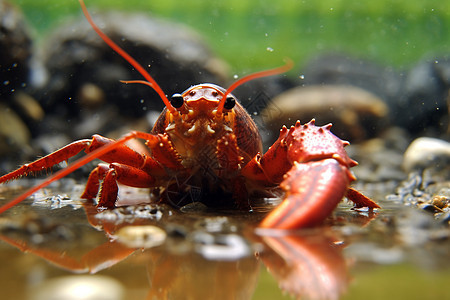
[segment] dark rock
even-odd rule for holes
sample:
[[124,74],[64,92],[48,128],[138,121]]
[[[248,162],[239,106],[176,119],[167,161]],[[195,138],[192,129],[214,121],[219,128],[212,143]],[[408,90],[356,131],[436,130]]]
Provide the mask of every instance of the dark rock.
[[311,61],[304,67],[300,71],[302,78],[301,84],[307,85],[328,84],[351,85],[364,89],[376,95],[388,103],[396,102],[400,91],[402,79],[400,74],[395,71],[392,67],[386,67],[364,59],[360,59],[345,55],[339,54],[327,54],[319,56]]
[[443,56],[424,60],[418,63],[407,72],[397,72],[391,67],[385,67],[372,62],[343,55],[332,54],[320,56],[310,61],[302,70],[302,79],[301,84],[305,85],[326,84],[344,84],[356,86],[371,92],[378,96],[386,102],[390,108],[390,116],[392,124],[403,127],[415,135],[443,135],[448,131],[449,121],[448,101],[449,97],[448,91],[450,86],[450,60],[447,56]]
[[408,73],[399,98],[395,103],[396,105],[393,116],[396,123],[416,134],[429,134],[431,128],[441,134],[446,132],[448,127],[448,113],[447,100],[449,96],[448,92],[450,87],[450,59],[446,56],[444,57],[424,60],[415,65]]
[[4,1],[0,1],[0,101],[6,101],[16,90],[24,87],[27,83],[28,74],[30,67],[29,65],[32,51],[32,44],[27,25],[21,12],[14,6]]
[[[43,51],[44,60],[49,74],[49,79],[40,93],[39,98],[45,109],[65,121],[70,120],[79,121],[79,117],[86,113],[105,109],[105,105],[115,105],[117,117],[109,120],[110,128],[103,128],[104,132],[119,126],[122,117],[134,118],[143,116],[151,110],[161,110],[164,104],[157,94],[150,87],[138,84],[124,84],[118,80],[139,80],[144,78],[130,64],[112,50],[94,31],[84,18],[61,27],[43,43],[47,46]],[[223,84],[228,76],[226,63],[214,56],[198,35],[186,27],[142,14],[114,13],[94,15],[94,19],[109,37],[116,42],[151,74],[167,95],[181,92],[192,85],[205,82]],[[97,133],[98,129],[93,128]]]
[[0,155],[9,159],[0,159],[0,171],[3,173],[5,169],[17,166],[17,161],[22,160],[27,156],[23,154],[31,151],[29,144],[31,137],[33,125],[43,117],[43,112],[37,103],[33,98],[22,92],[27,87],[30,68],[30,63],[32,52],[32,43],[27,24],[21,11],[13,5],[5,1],[0,1]]

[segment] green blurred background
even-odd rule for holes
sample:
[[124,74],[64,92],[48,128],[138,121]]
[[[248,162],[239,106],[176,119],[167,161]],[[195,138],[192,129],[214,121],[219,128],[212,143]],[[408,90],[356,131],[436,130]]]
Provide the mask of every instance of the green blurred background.
[[[449,53],[450,1],[434,0],[423,1],[419,0],[374,0],[320,0],[252,0],[248,1],[238,0],[166,0],[162,1],[140,0],[84,0],[92,14],[103,10],[116,9],[127,11],[139,11],[168,18],[191,27],[200,33],[215,52],[232,66],[233,71],[263,69],[281,64],[284,57],[290,57],[299,65],[319,53],[337,51],[365,58],[396,67],[407,67],[425,57]],[[21,7],[38,36],[42,36],[69,16],[79,16],[81,11],[77,0],[11,0]]]

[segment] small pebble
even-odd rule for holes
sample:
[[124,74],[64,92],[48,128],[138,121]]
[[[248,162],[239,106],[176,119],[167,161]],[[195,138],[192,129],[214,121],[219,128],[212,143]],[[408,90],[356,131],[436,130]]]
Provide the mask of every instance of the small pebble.
[[403,163],[403,167],[405,171],[410,172],[416,169],[424,168],[433,165],[437,167],[446,166],[450,160],[450,143],[440,139],[425,137],[420,137],[413,141],[407,149],[404,155]]
[[196,251],[206,259],[211,260],[216,260],[231,261],[238,260],[251,254],[250,248],[246,240],[242,237],[236,234],[224,234],[214,235],[202,232],[198,232],[194,237],[194,241],[196,244]]
[[30,300],[112,300],[119,300],[124,299],[124,288],[121,283],[111,277],[96,275],[74,275],[55,278],[46,281],[35,288],[30,295]]
[[155,226],[148,225],[146,226],[129,226],[123,227],[117,231],[116,235],[119,242],[131,248],[150,248],[158,246],[164,243],[167,235],[165,231]]

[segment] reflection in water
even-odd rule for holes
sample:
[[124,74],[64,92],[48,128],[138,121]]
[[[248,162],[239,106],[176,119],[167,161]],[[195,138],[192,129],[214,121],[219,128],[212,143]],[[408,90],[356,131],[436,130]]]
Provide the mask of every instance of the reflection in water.
[[255,258],[250,256],[236,261],[227,261],[207,260],[196,254],[187,254],[182,256],[174,255],[160,249],[144,253],[149,257],[148,270],[150,282],[150,289],[146,299],[251,299],[253,292],[256,287],[259,271],[259,266],[258,262]]
[[[342,242],[334,237],[338,235],[328,227],[292,232],[278,230],[256,229],[252,226],[258,222],[247,215],[229,215],[182,213],[166,206],[156,205],[131,206],[98,212],[91,203],[85,202],[83,206],[88,220],[80,213],[74,220],[75,211],[60,209],[33,209],[33,214],[21,214],[24,219],[3,218],[3,222],[9,222],[11,226],[0,228],[0,239],[24,252],[31,253],[58,267],[74,273],[95,273],[110,269],[114,266],[126,265],[129,257],[147,270],[148,282],[146,299],[251,299],[257,285],[261,260],[277,281],[281,289],[298,298],[315,299],[338,299],[347,288],[348,280],[346,264],[341,251]],[[119,281],[136,276],[132,269],[126,273],[120,274]],[[59,232],[66,232],[62,239]],[[37,243],[36,235],[42,235]],[[31,224],[34,229],[29,231]]]
[[347,268],[338,243],[326,232],[314,230],[312,233],[303,234],[281,235],[277,232],[262,237],[267,250],[261,257],[265,265],[277,280],[281,288],[293,295],[305,297],[308,299],[338,299],[341,294],[346,290],[348,283]]
[[[312,299],[337,299],[347,284],[347,275],[344,260],[338,247],[328,233],[318,231],[307,235],[277,233],[265,231],[257,235],[247,235],[251,251],[245,256],[238,259],[223,260],[222,254],[216,259],[210,255],[208,260],[203,255],[203,246],[215,247],[204,239],[188,241],[188,237],[169,235],[163,245],[146,249],[142,251],[128,247],[115,240],[108,241],[84,253],[79,253],[80,249],[53,249],[52,244],[42,247],[24,239],[2,235],[1,239],[7,243],[18,248],[22,251],[32,253],[61,268],[78,273],[95,273],[119,263],[133,253],[147,269],[149,280],[149,287],[147,299],[251,299],[256,286],[259,272],[259,257],[278,281],[281,288],[298,297],[303,296]],[[114,239],[117,228],[124,228],[121,223],[113,230],[107,233]],[[223,250],[229,247],[232,252],[234,245],[215,245]],[[142,219],[137,224],[127,223],[126,227],[141,227]],[[68,284],[67,289],[72,287]]]

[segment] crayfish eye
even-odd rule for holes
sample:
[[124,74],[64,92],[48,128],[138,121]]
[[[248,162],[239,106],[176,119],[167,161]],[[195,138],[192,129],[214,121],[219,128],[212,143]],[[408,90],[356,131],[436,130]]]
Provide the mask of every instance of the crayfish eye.
[[229,96],[226,99],[223,107],[226,109],[231,109],[235,106],[236,102],[235,104],[235,99],[233,97]]
[[170,100],[171,105],[175,108],[180,108],[184,103],[184,99],[182,95],[180,94],[173,94]]

